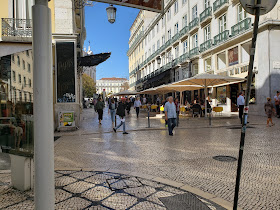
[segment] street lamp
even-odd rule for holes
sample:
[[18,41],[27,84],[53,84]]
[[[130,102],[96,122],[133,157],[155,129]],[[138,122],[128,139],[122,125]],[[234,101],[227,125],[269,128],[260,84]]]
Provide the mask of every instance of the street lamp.
[[116,19],[116,11],[117,9],[112,5],[110,5],[110,6],[106,8],[108,20],[112,25],[115,21]]
[[156,59],[159,66],[161,63],[161,57],[159,55]]

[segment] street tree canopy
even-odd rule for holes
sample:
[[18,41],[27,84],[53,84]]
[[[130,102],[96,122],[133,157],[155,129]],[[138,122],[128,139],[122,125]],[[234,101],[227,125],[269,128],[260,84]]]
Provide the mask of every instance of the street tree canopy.
[[92,97],[96,92],[96,85],[93,79],[88,75],[84,73],[82,76],[83,84],[83,89],[84,97]]

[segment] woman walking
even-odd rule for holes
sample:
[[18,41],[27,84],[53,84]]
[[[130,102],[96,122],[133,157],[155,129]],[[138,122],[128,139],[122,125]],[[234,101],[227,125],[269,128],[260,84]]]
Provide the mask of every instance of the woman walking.
[[116,101],[112,98],[109,105],[108,115],[110,112],[111,115],[111,117],[113,128],[114,126],[116,113],[117,105],[115,102]]
[[96,109],[94,110],[98,113],[98,117],[99,123],[101,126],[101,121],[103,118],[103,112],[104,104],[101,100],[101,98],[98,98],[98,100],[94,108]]
[[271,122],[271,126],[272,126],[276,125],[272,122],[272,116],[273,112],[275,112],[274,106],[273,105],[271,101],[271,98],[267,98],[267,103],[265,103],[264,108],[268,118],[267,121],[267,127],[270,127],[269,122]]

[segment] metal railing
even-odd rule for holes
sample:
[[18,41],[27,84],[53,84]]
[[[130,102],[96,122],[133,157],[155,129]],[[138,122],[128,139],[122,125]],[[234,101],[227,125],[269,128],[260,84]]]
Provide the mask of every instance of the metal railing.
[[200,52],[203,52],[211,48],[212,46],[212,39],[208,40],[200,45]]
[[2,18],[2,37],[32,37],[32,20],[30,19],[22,19],[6,18]]
[[200,15],[200,22],[202,22],[207,19],[207,18],[212,16],[212,7],[209,7],[205,9]]
[[220,33],[214,37],[214,45],[216,45],[227,40],[229,37],[229,30],[226,30]]
[[189,28],[190,27],[186,26],[182,29],[181,29],[179,33],[180,33],[180,37],[181,37],[188,33],[189,29]]
[[219,9],[221,8],[225,5],[229,3],[229,0],[216,0],[213,4],[213,11],[215,12]]
[[127,50],[128,55],[132,50],[133,48],[134,50],[134,48],[141,38],[143,37],[144,33],[142,30],[137,36],[131,46],[130,45],[128,52]]
[[189,54],[190,58],[195,56],[199,54],[199,48],[197,47],[194,48],[189,51]]
[[196,27],[197,25],[198,27],[199,22],[199,18],[198,17],[196,18],[192,21],[189,23],[189,31],[190,31]]
[[249,29],[250,27],[251,29],[251,18],[246,18],[235,25],[231,27],[231,35],[234,36],[235,36]]
[[189,58],[189,53],[187,52],[185,53],[179,57],[179,62],[182,63],[187,62],[187,61]]

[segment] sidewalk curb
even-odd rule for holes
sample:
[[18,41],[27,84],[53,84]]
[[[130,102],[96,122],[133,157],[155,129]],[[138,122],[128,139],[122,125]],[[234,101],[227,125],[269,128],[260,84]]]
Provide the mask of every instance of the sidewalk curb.
[[[153,175],[149,175],[136,172],[127,171],[123,170],[113,169],[84,168],[72,168],[63,167],[59,168],[55,168],[55,171],[96,171],[105,172],[116,173],[125,175],[129,175],[153,181],[164,184],[187,191],[200,197],[211,201],[229,210],[233,210],[233,204],[217,196],[193,187],[187,184],[182,183],[163,178],[154,176]],[[238,210],[242,210],[242,208],[238,208]]]

